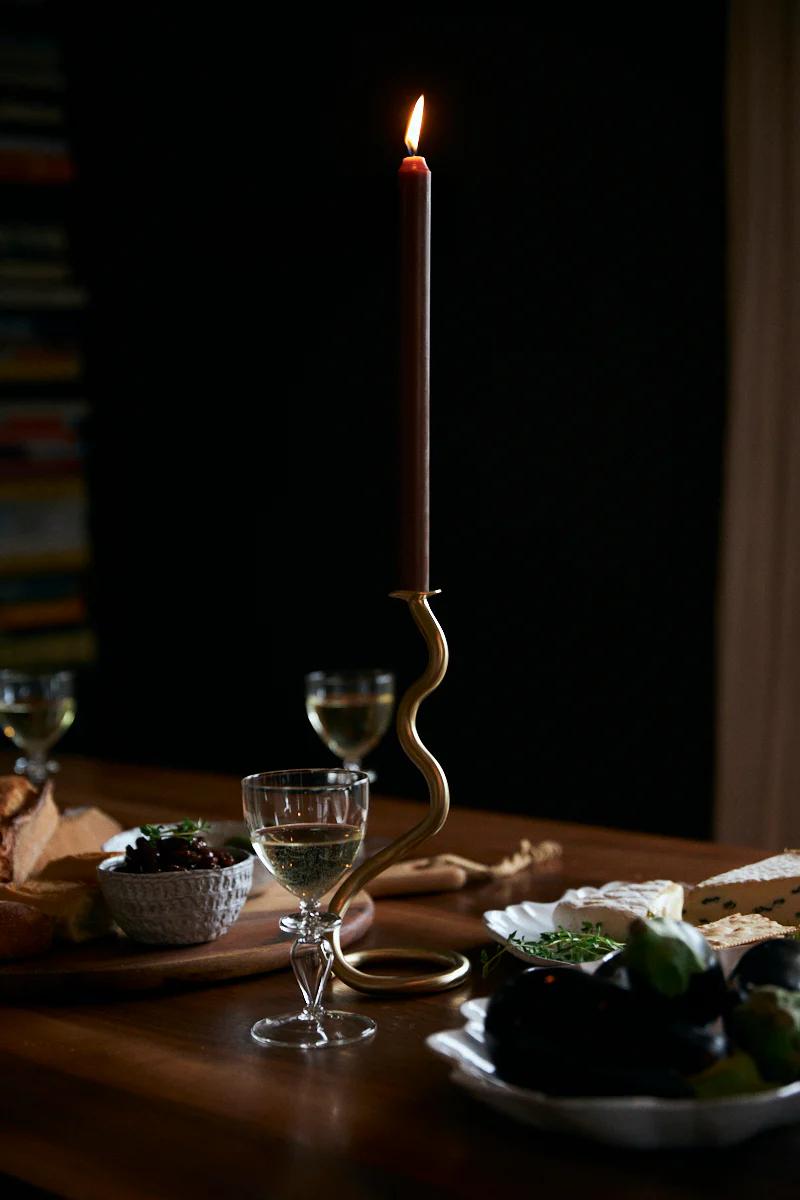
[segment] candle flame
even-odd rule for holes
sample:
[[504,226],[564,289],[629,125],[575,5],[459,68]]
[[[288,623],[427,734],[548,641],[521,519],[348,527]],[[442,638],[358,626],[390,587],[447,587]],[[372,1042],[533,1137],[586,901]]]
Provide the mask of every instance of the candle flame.
[[409,120],[405,136],[405,144],[410,154],[416,154],[419,142],[424,106],[424,95],[421,95],[417,100]]

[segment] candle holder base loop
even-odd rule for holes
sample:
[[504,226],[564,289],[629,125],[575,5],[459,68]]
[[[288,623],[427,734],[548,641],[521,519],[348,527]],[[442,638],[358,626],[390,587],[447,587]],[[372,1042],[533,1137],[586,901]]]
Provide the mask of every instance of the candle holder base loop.
[[[422,994],[443,991],[457,987],[469,975],[470,965],[464,955],[454,951],[440,951],[418,948],[398,948],[392,949],[374,948],[349,953],[344,966],[337,960],[335,974],[341,981],[359,991],[375,994]],[[433,964],[440,969],[415,975],[391,975],[375,974],[361,969],[374,964],[387,962],[402,963],[426,963]]]
[[[424,777],[429,792],[429,811],[418,824],[360,865],[344,880],[331,901],[329,912],[343,917],[353,896],[369,881],[406,856],[411,849],[441,830],[449,812],[449,788],[443,769],[423,744],[416,729],[416,717],[420,704],[439,684],[445,675],[448,663],[448,650],[445,636],[428,603],[429,597],[439,593],[432,591],[402,590],[391,595],[407,602],[413,619],[425,639],[428,652],[428,663],[421,676],[407,689],[398,706],[396,728],[402,748]],[[469,961],[459,952],[411,948],[386,950],[368,949],[345,956],[341,948],[339,928],[335,928],[330,935],[335,975],[348,986],[366,993],[399,994],[443,991],[457,986],[469,975]],[[380,975],[361,970],[361,965],[388,960],[404,962],[422,961],[436,964],[438,970],[416,975]]]

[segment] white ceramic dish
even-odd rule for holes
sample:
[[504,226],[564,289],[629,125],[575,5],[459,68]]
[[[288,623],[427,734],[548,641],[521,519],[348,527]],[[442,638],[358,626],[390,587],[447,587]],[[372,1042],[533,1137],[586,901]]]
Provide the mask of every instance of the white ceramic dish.
[[224,934],[236,920],[248,896],[252,879],[253,856],[242,850],[232,850],[238,861],[220,869],[140,874],[121,872],[115,869],[125,860],[119,853],[102,862],[97,869],[98,880],[103,896],[114,920],[131,940],[153,945],[194,945],[214,940]]
[[[210,827],[206,836],[212,846],[222,846],[229,837],[249,837],[245,821],[227,820],[210,821]],[[141,834],[140,826],[115,835],[104,843],[102,849],[110,853],[124,853],[127,846],[132,845]],[[253,863],[252,881],[250,895],[254,896],[262,893],[273,880],[266,868],[255,855],[251,855]]]
[[[530,966],[553,966],[555,961],[528,954],[507,941],[512,934],[533,941],[544,933],[555,931],[554,912],[559,901],[544,903],[526,901],[503,909],[484,912],[483,916],[484,922],[492,939],[506,947],[508,952]],[[592,962],[579,964],[561,963],[590,974],[594,973],[605,957]],[[588,889],[569,889],[561,899],[580,898]]]
[[[505,946],[508,952],[530,966],[553,966],[556,960],[542,958],[529,954],[507,941],[512,934],[532,941],[540,937],[542,933],[555,931],[554,914],[557,904],[564,900],[583,899],[592,888],[579,888],[566,891],[558,901],[547,903],[528,901],[513,905],[501,910],[491,910],[484,912],[483,919],[489,933],[493,940]],[[744,946],[717,951],[725,975],[730,973],[740,958],[751,946]],[[574,964],[561,962],[557,965],[571,966],[591,975],[610,955],[589,963]],[[619,882],[604,884],[598,891],[619,887]]]
[[487,999],[468,1001],[460,1010],[466,1021],[464,1028],[437,1032],[426,1039],[431,1050],[453,1064],[452,1080],[495,1109],[542,1130],[578,1135],[604,1143],[641,1149],[727,1146],[745,1140],[765,1130],[800,1121],[800,1082],[758,1094],[714,1100],[671,1100],[648,1097],[556,1098],[506,1083],[496,1076],[484,1042],[484,1022]]

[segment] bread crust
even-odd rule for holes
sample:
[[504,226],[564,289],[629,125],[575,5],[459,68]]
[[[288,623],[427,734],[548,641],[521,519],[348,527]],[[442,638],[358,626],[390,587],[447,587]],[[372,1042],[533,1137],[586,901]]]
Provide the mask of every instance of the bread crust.
[[55,939],[71,942],[80,942],[105,935],[112,931],[112,920],[102,897],[97,883],[89,884],[77,882],[30,880],[22,885],[0,884],[0,902],[7,901],[26,905],[48,916],[54,922]]
[[102,851],[92,851],[51,860],[41,872],[37,872],[35,882],[51,882],[55,881],[84,883],[96,886],[97,882],[97,869],[100,863],[109,858],[108,852]]
[[24,882],[32,873],[37,861],[59,824],[59,813],[52,796],[52,785],[48,780],[39,796],[34,791],[32,799],[11,818],[0,822],[0,882]]
[[0,776],[0,822],[11,819],[24,808],[33,802],[38,792],[26,777],[18,775]]
[[38,877],[42,874],[52,860],[89,852],[97,852],[104,843],[116,834],[122,832],[122,826],[102,810],[92,807],[84,807],[73,809],[68,809],[61,814],[58,828],[48,842],[34,866],[33,874]]
[[0,960],[5,960],[28,957],[44,953],[50,948],[53,939],[54,923],[48,916],[22,903],[4,901],[0,903]]

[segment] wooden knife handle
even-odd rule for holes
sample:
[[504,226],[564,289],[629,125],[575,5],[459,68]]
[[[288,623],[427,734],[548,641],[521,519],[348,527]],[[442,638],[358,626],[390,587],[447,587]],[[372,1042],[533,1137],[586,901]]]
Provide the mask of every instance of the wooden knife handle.
[[404,861],[389,867],[381,874],[366,884],[366,890],[373,896],[396,895],[457,890],[464,886],[467,880],[467,872],[460,866],[442,865],[428,859]]

